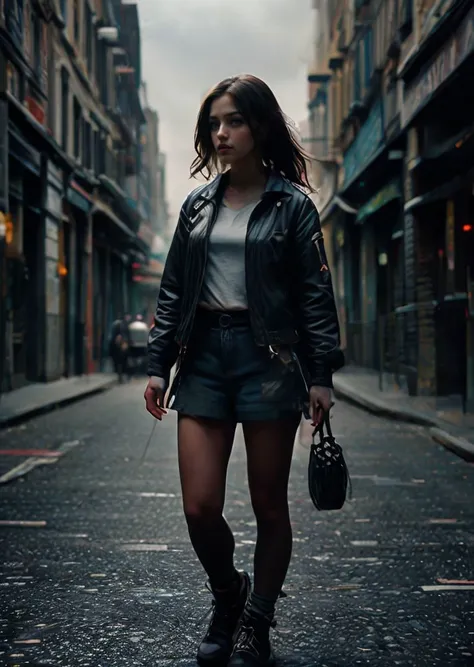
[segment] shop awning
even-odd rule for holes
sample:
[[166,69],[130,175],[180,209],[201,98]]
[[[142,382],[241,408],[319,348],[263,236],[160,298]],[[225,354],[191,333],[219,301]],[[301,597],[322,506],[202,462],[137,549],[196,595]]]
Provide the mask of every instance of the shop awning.
[[116,228],[122,231],[127,238],[136,238],[136,236],[132,230],[123,222],[118,218],[109,206],[102,202],[96,200],[94,203],[94,213],[98,213],[103,214],[107,218],[114,224]]
[[93,203],[91,198],[89,194],[84,190],[73,180],[68,188],[67,193],[67,201],[81,210],[88,214],[92,208]]
[[391,202],[402,197],[402,193],[398,181],[392,181],[380,190],[365,204],[361,206],[356,215],[356,224],[362,224],[366,219]]
[[449,198],[462,189],[471,185],[474,177],[474,168],[465,173],[456,176],[449,181],[432,190],[414,198],[405,203],[404,208],[405,214],[415,208]]
[[13,123],[9,122],[8,133],[9,131],[9,154],[12,156],[26,168],[38,176],[40,175],[41,163],[41,153],[32,147],[29,143],[12,124]]

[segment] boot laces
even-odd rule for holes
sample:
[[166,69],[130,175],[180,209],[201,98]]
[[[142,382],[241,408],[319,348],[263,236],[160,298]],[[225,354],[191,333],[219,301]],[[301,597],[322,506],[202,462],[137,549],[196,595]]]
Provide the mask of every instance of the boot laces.
[[[259,645],[260,641],[254,623],[252,623],[252,616],[247,612],[244,617],[236,639],[234,651],[247,651],[259,655]],[[275,628],[277,624],[273,616],[263,616],[257,620],[257,623],[267,623],[269,627]]]
[[213,596],[213,599],[210,607],[204,616],[200,619],[199,623],[203,622],[209,618],[212,617],[210,622],[208,631],[206,637],[214,637],[217,635],[227,635],[229,621],[231,617],[232,609],[217,600],[214,592],[208,583],[206,583],[206,588],[210,591]]

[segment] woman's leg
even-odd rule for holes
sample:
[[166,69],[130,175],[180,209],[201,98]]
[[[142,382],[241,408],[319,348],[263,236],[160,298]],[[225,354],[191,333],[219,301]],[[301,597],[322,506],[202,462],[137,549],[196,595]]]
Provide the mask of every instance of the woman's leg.
[[249,488],[257,523],[257,541],[254,560],[254,570],[255,584],[237,636],[229,667],[248,667],[256,665],[271,667],[276,663],[268,636],[273,618],[275,605],[283,585],[291,557],[292,545],[292,535],[287,496],[288,481],[295,437],[299,422],[299,414],[275,421],[250,421],[243,424],[247,456]]
[[235,577],[235,571],[233,559],[235,546],[233,535],[223,515],[227,469],[232,448],[236,424],[229,422],[196,418],[180,415],[178,425],[178,443],[179,465],[184,511],[192,544],[196,553],[208,576],[213,589],[225,588]]
[[264,599],[276,601],[282,588],[290,561],[292,549],[292,532],[290,520],[287,493],[294,443],[299,421],[299,415],[293,415],[280,420],[247,422],[243,425],[247,455],[248,475],[250,494],[257,524],[257,541],[254,560],[254,593]]
[[226,477],[235,431],[235,423],[180,416],[178,432],[179,462],[184,510],[193,547],[208,576],[214,599],[213,614],[207,631],[198,649],[197,659],[200,665],[226,664],[233,648],[233,638],[250,593],[250,581],[247,573],[237,573],[234,564],[234,554],[235,542],[231,531],[222,514],[224,505]]

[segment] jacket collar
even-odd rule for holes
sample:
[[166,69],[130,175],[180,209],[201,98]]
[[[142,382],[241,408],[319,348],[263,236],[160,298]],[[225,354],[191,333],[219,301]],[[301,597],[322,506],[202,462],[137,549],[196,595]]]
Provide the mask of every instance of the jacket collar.
[[[278,199],[285,197],[292,197],[294,186],[277,171],[270,171],[263,197],[268,198],[272,197]],[[199,192],[196,201],[205,200],[209,201],[221,198],[228,181],[228,172],[217,175],[210,183],[203,186]]]

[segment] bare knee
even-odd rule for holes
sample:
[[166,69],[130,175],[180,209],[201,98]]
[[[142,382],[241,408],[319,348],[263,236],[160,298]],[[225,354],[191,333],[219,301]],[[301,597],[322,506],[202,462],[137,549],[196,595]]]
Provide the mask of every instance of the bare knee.
[[184,513],[188,524],[210,524],[220,519],[222,515],[223,509],[221,503],[207,499],[194,499],[184,502]]
[[275,494],[261,490],[252,494],[252,504],[257,524],[265,524],[272,525],[281,523],[289,520],[289,512],[287,496],[280,493]]

